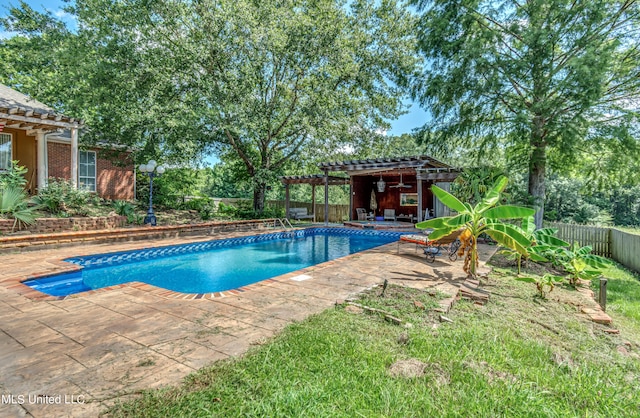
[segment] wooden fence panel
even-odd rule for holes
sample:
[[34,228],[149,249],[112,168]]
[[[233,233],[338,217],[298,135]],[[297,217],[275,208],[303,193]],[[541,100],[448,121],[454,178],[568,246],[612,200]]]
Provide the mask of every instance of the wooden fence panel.
[[611,248],[612,258],[614,259],[628,268],[637,272],[640,272],[640,235],[632,234],[615,229],[611,229]]
[[[341,223],[349,219],[349,205],[345,205],[329,204],[329,217],[328,221],[332,223]],[[316,213],[316,222],[324,222],[324,203],[316,203],[314,212],[312,203],[308,202],[304,202],[290,201],[290,208],[306,208],[309,214]],[[265,203],[270,207],[281,209],[284,211],[285,205],[285,200],[272,200]]]
[[572,244],[577,241],[581,246],[590,245],[593,249],[593,254],[611,258],[611,228],[582,225],[549,222],[544,224],[546,226],[558,229],[558,237]]

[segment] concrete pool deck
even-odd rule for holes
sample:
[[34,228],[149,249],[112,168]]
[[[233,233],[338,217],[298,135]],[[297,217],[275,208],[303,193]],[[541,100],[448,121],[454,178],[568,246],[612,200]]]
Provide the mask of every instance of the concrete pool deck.
[[[212,299],[182,299],[170,297],[162,290],[146,285],[125,285],[110,290],[81,294],[61,300],[41,300],[19,293],[18,279],[60,270],[60,260],[72,256],[94,254],[256,234],[248,232],[240,234],[225,234],[217,237],[201,236],[108,244],[104,243],[0,255],[0,395],[0,416],[96,416],[110,405],[146,389],[177,384],[190,373],[217,360],[240,356],[253,345],[260,344],[290,323],[327,309],[342,300],[383,281],[424,288],[450,289],[453,283],[463,280],[462,261],[452,263],[445,257],[438,257],[434,264],[426,263],[412,245],[401,245],[399,253],[394,243],[304,269],[249,286],[243,292],[227,292]],[[494,246],[481,246],[481,259],[486,261],[495,250]]]

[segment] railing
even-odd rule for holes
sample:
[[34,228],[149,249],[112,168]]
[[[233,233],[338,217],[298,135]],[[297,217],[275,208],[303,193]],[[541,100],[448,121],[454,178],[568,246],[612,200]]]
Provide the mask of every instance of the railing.
[[293,227],[289,220],[286,218],[278,218],[277,220],[280,224],[282,228],[286,230],[287,228],[292,229],[293,229]]

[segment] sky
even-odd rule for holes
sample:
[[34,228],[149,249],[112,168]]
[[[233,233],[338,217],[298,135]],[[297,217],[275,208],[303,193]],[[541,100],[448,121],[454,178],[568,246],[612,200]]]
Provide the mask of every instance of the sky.
[[[428,113],[421,109],[419,105],[409,100],[405,100],[405,104],[410,106],[408,113],[393,121],[389,121],[391,125],[391,129],[387,131],[387,135],[400,135],[404,133],[411,133],[413,129],[423,126],[428,120]],[[26,3],[30,5],[34,10],[41,11],[48,10],[54,15],[62,20],[71,28],[75,28],[75,22],[72,17],[63,10],[66,4],[63,0],[26,0]],[[8,13],[8,8],[19,4],[18,0],[10,0],[0,7],[0,16],[5,17]],[[12,36],[10,32],[4,32],[0,31],[0,38],[6,38]]]

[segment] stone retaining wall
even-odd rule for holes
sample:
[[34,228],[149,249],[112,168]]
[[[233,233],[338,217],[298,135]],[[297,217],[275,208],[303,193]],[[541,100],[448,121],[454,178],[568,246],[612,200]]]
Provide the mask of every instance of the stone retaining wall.
[[95,231],[83,231],[61,232],[45,234],[36,234],[0,237],[0,251],[17,250],[21,251],[81,244],[85,242],[111,242],[128,241],[196,235],[216,235],[220,233],[239,232],[269,229],[274,223],[274,219],[266,220],[228,221],[217,221],[204,223],[172,226],[166,226],[104,229]]
[[[30,233],[43,234],[67,231],[92,231],[118,228],[126,225],[127,219],[125,216],[114,215],[103,217],[82,217],[60,218],[38,218],[34,224],[30,225],[26,228]],[[7,234],[11,232],[14,224],[14,219],[0,219],[0,233]]]

